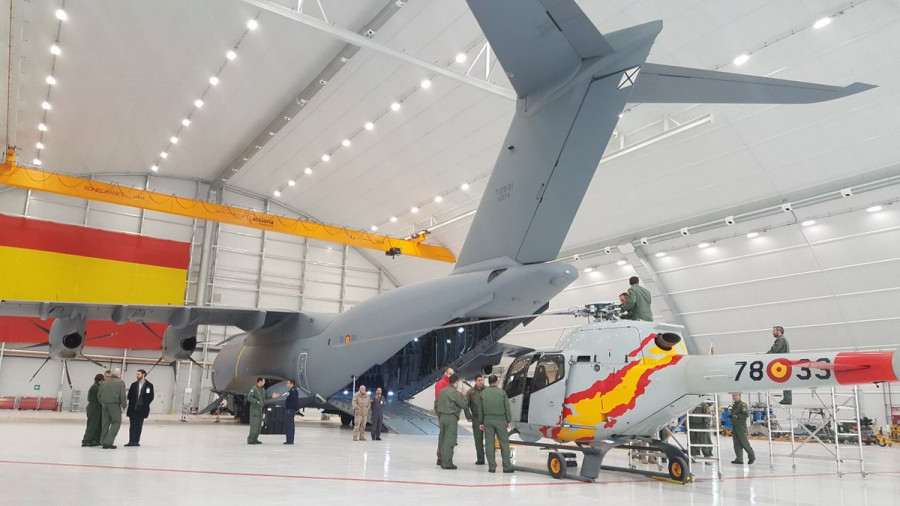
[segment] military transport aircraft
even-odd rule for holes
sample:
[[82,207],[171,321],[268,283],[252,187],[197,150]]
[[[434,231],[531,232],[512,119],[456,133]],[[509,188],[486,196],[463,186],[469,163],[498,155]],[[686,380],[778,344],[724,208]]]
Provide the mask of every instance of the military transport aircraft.
[[560,443],[577,443],[576,447],[539,444],[562,452],[550,452],[547,469],[554,477],[564,477],[568,470],[564,451],[581,451],[584,455],[580,478],[595,479],[602,468],[655,476],[659,473],[601,465],[605,455],[614,448],[647,449],[631,445],[639,440],[668,456],[668,476],[682,482],[690,478],[689,459],[681,448],[652,438],[669,422],[707,399],[709,394],[748,391],[779,391],[788,389],[898,381],[900,377],[900,353],[891,351],[869,352],[812,352],[777,355],[765,354],[689,355],[679,326],[660,323],[622,320],[596,322],[581,327],[561,339],[554,351],[535,352],[517,358],[507,370],[503,386],[510,399],[514,429],[525,443],[548,438]]
[[[517,315],[535,315],[547,309],[549,301],[577,278],[577,269],[567,264],[548,263],[556,258],[620,115],[627,103],[713,103],[794,104],[818,102],[844,97],[873,88],[861,83],[838,87],[646,63],[646,58],[663,25],[660,20],[602,35],[573,0],[467,0],[518,97],[515,114],[453,273],[445,278],[409,285],[371,298],[338,315],[281,310],[17,301],[0,301],[0,315],[53,317],[50,348],[80,351],[84,339],[65,339],[67,334],[83,332],[85,320],[100,319],[118,322],[167,323],[163,346],[189,356],[196,344],[197,325],[235,326],[246,332],[230,338],[216,357],[213,368],[213,391],[244,394],[258,375],[273,379],[293,378],[301,390],[302,405],[319,405],[374,367],[386,368],[408,359],[417,360],[423,352],[415,348],[418,336],[408,331]],[[485,351],[496,364],[502,354],[495,346],[479,347],[490,339],[492,344],[524,319],[479,333],[481,343],[470,343],[454,353]]]

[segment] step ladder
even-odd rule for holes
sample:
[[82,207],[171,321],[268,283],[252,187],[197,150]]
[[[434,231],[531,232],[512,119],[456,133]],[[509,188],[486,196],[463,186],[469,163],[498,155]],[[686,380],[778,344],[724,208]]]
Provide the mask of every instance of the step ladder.
[[70,411],[73,412],[77,412],[81,410],[82,390],[78,388],[73,389]]
[[[687,452],[690,457],[692,463],[701,462],[716,462],[717,478],[723,479],[721,460],[720,430],[721,420],[718,399],[717,395],[711,395],[712,401],[703,401],[710,403],[712,408],[708,414],[686,412],[685,425],[687,437]],[[710,434],[716,437],[710,439],[711,443],[692,443],[692,434]],[[691,426],[691,417],[698,418],[709,418],[711,423],[705,424],[710,428],[694,427]],[[701,455],[703,449],[708,448],[712,449],[713,456],[708,457],[692,455],[692,449],[700,449]]]

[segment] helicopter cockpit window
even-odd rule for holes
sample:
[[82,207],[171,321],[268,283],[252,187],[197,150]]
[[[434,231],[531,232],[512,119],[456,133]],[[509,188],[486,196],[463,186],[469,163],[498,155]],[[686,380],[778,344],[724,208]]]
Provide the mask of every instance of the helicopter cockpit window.
[[545,355],[538,361],[532,384],[532,393],[551,385],[564,378],[565,365],[563,356],[559,355]]
[[504,390],[509,398],[524,394],[528,371],[535,357],[533,356],[524,356],[516,360],[511,364],[507,374]]

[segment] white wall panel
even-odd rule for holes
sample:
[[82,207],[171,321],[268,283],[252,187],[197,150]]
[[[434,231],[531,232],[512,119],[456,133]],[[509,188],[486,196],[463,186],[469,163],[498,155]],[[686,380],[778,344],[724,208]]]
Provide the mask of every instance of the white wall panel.
[[28,191],[23,189],[10,187],[5,187],[0,190],[0,213],[12,215],[20,215],[24,213],[26,199],[27,197]]

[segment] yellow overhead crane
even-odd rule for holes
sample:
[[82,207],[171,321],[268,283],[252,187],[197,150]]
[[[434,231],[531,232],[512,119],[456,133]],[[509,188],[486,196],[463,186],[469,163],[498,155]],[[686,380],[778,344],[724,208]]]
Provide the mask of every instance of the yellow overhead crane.
[[16,164],[14,150],[8,149],[5,162],[0,165],[0,184],[155,211],[276,232],[382,251],[387,253],[407,255],[450,263],[456,262],[453,254],[444,247],[422,243],[427,234],[422,234],[412,240],[402,239],[329,225],[196,200],[114,184],[22,167]]

